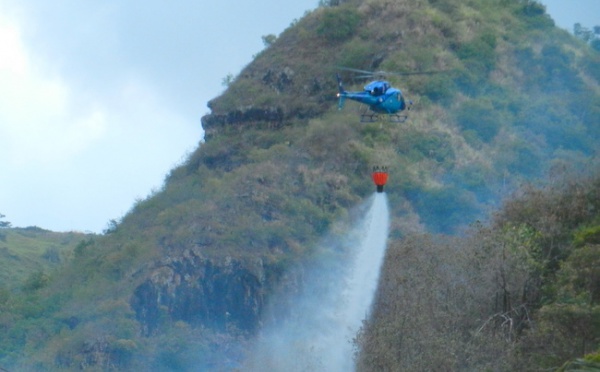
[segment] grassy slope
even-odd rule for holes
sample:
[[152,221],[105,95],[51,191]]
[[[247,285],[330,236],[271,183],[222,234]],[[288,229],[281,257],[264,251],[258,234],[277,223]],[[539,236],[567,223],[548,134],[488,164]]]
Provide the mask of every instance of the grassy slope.
[[7,288],[14,288],[22,285],[31,274],[38,272],[49,272],[55,269],[69,259],[75,247],[83,240],[89,238],[87,234],[77,233],[57,233],[33,227],[31,228],[12,228],[0,230],[0,283]]

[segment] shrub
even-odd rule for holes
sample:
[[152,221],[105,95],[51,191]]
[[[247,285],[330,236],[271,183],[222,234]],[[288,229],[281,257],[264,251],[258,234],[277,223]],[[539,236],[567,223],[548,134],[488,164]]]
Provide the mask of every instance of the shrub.
[[443,74],[435,75],[428,79],[424,85],[423,90],[421,93],[427,97],[433,102],[443,104],[450,103],[454,96],[455,91],[456,87],[453,81],[450,76]]
[[348,38],[353,35],[356,31],[361,19],[357,10],[353,8],[342,7],[324,9],[321,20],[321,22],[317,29],[317,34],[323,37],[329,41],[340,41]]
[[349,42],[345,45],[340,53],[338,53],[340,57],[337,63],[340,66],[356,67],[357,66],[367,66],[370,62],[372,51],[371,45],[368,43],[359,39],[357,39]]
[[483,142],[490,142],[497,134],[501,126],[501,122],[499,118],[499,114],[493,106],[490,100],[486,99],[477,99],[475,100],[467,101],[460,106],[455,115],[455,118],[460,128],[465,131],[472,130]]
[[481,35],[469,42],[458,45],[456,52],[458,58],[467,63],[468,66],[472,67],[476,67],[484,72],[489,72],[495,68],[496,60],[495,50],[496,46],[496,35],[491,31],[486,31],[481,33]]
[[31,274],[29,276],[26,280],[23,286],[23,291],[34,291],[44,287],[48,283],[49,279],[47,275],[43,271],[39,271]]
[[529,28],[536,28],[541,29],[553,27],[554,23],[552,19],[545,13],[545,9],[544,5],[534,0],[527,0],[523,2],[522,6],[519,10],[520,14],[523,18]]
[[600,225],[584,228],[576,232],[574,238],[573,242],[575,246],[582,246],[585,244],[600,244]]
[[409,193],[408,197],[417,211],[422,221],[427,227],[429,231],[447,234],[453,233],[455,229],[468,221],[473,221],[478,213],[476,202],[473,194],[453,186],[447,186],[440,188],[434,188],[417,192]]
[[537,148],[534,144],[525,140],[507,140],[510,141],[499,146],[501,154],[498,158],[497,163],[503,165],[513,174],[519,174],[523,175],[527,178],[532,178],[538,176],[543,172],[545,165],[542,159],[541,149]]

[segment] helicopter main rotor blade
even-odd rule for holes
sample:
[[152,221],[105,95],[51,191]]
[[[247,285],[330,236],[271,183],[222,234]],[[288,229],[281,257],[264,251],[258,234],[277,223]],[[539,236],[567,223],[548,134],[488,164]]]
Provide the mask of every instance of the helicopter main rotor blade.
[[430,71],[425,71],[403,72],[398,72],[376,71],[371,71],[359,69],[344,67],[339,65],[338,69],[354,72],[364,74],[355,77],[358,78],[371,78],[380,76],[393,75],[400,76],[421,75],[438,74],[436,73],[446,72],[446,70]]
[[339,69],[349,71],[366,74],[371,75],[374,73],[372,71],[357,69],[354,68],[342,67],[340,65]]
[[406,72],[388,72],[387,74],[397,75],[399,76],[418,75],[424,75],[435,74],[439,73],[446,72],[446,70],[439,70],[437,71],[426,71]]

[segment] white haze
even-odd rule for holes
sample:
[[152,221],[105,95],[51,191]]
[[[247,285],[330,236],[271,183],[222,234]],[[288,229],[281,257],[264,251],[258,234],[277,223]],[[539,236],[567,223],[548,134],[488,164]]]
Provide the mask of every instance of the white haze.
[[322,245],[316,261],[302,271],[304,290],[299,294],[282,293],[273,300],[273,308],[280,308],[284,303],[290,307],[288,315],[279,317],[271,313],[271,319],[265,320],[266,326],[244,370],[259,371],[310,371],[345,372],[354,370],[354,350],[353,340],[369,312],[376,291],[379,275],[385,252],[389,226],[389,215],[386,194],[375,194],[359,208],[365,214],[348,232],[342,236],[331,234]]

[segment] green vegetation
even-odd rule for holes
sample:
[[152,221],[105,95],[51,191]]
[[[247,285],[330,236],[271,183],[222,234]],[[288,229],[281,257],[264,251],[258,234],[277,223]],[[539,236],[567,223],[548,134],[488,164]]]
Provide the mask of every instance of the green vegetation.
[[498,115],[498,111],[493,105],[492,101],[489,99],[478,99],[463,103],[460,108],[456,110],[456,120],[459,124],[462,130],[474,133],[476,137],[484,142],[488,142],[492,141],[499,131],[501,126],[501,116]]
[[342,41],[350,37],[355,33],[357,28],[360,23],[360,14],[354,8],[348,7],[336,7],[326,9],[323,11],[321,23],[316,30],[317,34],[332,42],[337,42]]
[[600,204],[596,198],[600,190],[600,172],[594,167],[593,176],[569,175],[562,181],[543,188],[529,188],[508,201],[489,226],[475,224],[463,238],[434,235],[412,235],[389,245],[374,315],[366,325],[357,341],[360,348],[359,371],[400,370],[434,370],[442,364],[456,370],[518,370],[525,371],[560,370],[596,370],[600,348],[600,251],[597,222],[600,216]]
[[48,273],[63,265],[71,256],[78,243],[87,238],[88,234],[78,233],[57,233],[34,227],[26,228],[0,228],[0,285],[6,288],[13,289],[20,287],[30,279],[30,275],[42,275],[42,273]]
[[[7,221],[0,221],[0,228],[6,228],[11,226],[11,223]],[[0,219],[2,219],[6,216],[0,213]]]
[[[203,118],[206,140],[166,177],[163,188],[135,204],[119,223],[113,222],[103,236],[65,235],[30,229],[0,229],[0,366],[12,370],[184,370],[191,365],[209,370],[230,369],[239,362],[259,327],[270,294],[282,285],[291,292],[300,291],[304,277],[290,275],[289,268],[314,254],[315,243],[375,190],[369,176],[372,165],[387,165],[391,174],[386,190],[391,205],[392,223],[387,260],[374,315],[357,338],[359,370],[567,370],[597,364],[599,329],[598,261],[600,180],[594,166],[600,138],[600,58],[595,50],[555,27],[538,2],[530,0],[327,1],[278,35],[264,36],[265,49],[237,75],[224,78],[228,90],[208,103],[212,113]],[[359,123],[359,104],[350,101],[342,111],[337,111],[335,73],[341,73],[348,90],[361,90],[366,82],[335,66],[403,72],[437,71],[441,73],[389,77],[415,105],[406,124]]]
[[581,25],[580,23],[575,23],[573,31],[575,36],[587,43],[594,49],[597,51],[600,51],[600,26],[597,25],[590,29]]

